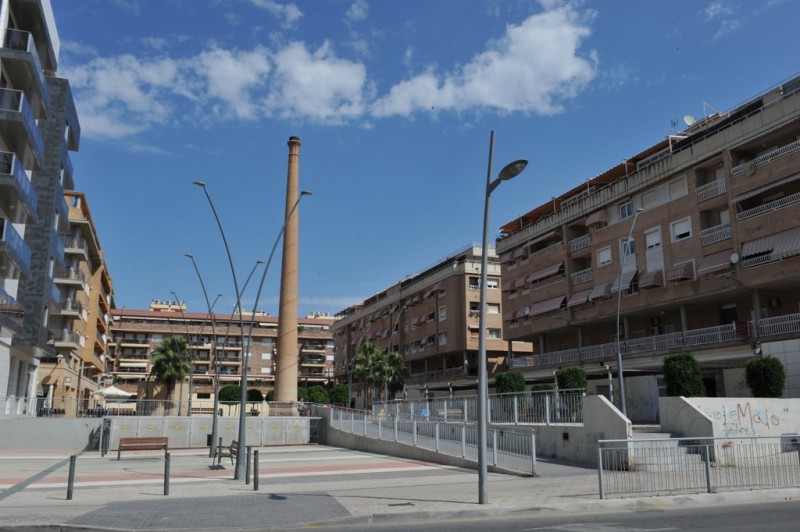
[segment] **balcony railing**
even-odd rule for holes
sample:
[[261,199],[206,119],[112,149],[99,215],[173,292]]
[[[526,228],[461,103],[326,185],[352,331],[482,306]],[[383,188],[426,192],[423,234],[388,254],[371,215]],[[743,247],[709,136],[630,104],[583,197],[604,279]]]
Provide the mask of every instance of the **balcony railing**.
[[[621,341],[618,346],[623,355],[629,358],[664,354],[698,346],[712,346],[747,339],[748,333],[744,323],[734,323],[726,325],[690,330],[685,332],[671,333]],[[545,353],[512,359],[510,365],[512,369],[537,368],[544,368],[553,366],[574,365],[591,362],[615,359],[618,345],[615,341],[610,343]],[[796,319],[800,328],[800,313]]]
[[45,77],[33,36],[30,32],[12,29],[9,28],[5,30],[4,48],[30,53],[33,69],[40,93],[44,102],[49,102],[49,89]]
[[702,245],[704,246],[708,245],[731,238],[731,228],[730,224],[722,224],[715,226],[701,230],[701,235]]
[[569,248],[570,252],[574,252],[587,247],[591,244],[591,234],[585,234],[573,239],[569,243]]
[[30,270],[31,254],[31,250],[10,222],[6,219],[0,218],[0,242],[5,249],[5,252],[9,255],[19,268],[27,272]]
[[593,272],[592,268],[588,268],[583,270],[572,273],[570,276],[572,286],[584,283],[589,282],[593,279]]
[[74,268],[58,268],[54,271],[53,278],[60,280],[76,281],[84,285],[87,283],[86,277],[81,271]]
[[563,247],[563,242],[557,242],[546,247],[530,253],[529,259],[539,258],[538,257],[561,250]]
[[66,236],[61,239],[66,251],[74,252],[79,249],[81,254],[88,254],[88,244],[83,238],[70,236]]
[[720,195],[726,192],[726,183],[724,179],[717,179],[717,180],[698,186],[696,190],[698,204],[709,199]]
[[24,93],[16,90],[4,88],[0,88],[0,110],[5,110],[20,113],[24,124],[38,161],[43,161],[44,155],[44,143],[29,103]]
[[463,366],[461,367],[457,367],[411,374],[404,380],[408,383],[428,382],[446,379],[463,377],[466,374]]
[[0,174],[11,176],[14,180],[15,185],[21,202],[25,204],[28,211],[35,216],[38,203],[38,198],[33,186],[16,154],[8,152],[0,152]]
[[750,166],[754,168],[770,162],[773,160],[798,150],[800,147],[800,140],[798,140],[766,153],[748,162],[733,167],[731,172],[734,176],[744,173],[748,166]]
[[66,298],[61,300],[60,305],[62,312],[74,312],[79,313],[83,312],[84,308],[83,304],[79,301],[72,298]]
[[779,316],[768,318],[760,319],[755,322],[755,327],[753,322],[748,322],[748,326],[749,334],[753,337],[758,338],[766,336],[772,336],[788,334],[795,334],[800,333],[800,314],[791,314],[787,315]]
[[763,204],[757,207],[742,211],[737,213],[737,220],[743,220],[757,216],[780,209],[795,204],[800,203],[800,192],[779,199],[774,201]]

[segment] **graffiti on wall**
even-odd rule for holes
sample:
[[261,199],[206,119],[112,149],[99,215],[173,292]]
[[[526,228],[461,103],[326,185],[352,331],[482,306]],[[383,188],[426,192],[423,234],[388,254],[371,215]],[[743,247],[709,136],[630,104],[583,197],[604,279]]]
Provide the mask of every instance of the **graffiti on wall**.
[[728,405],[724,404],[710,414],[713,421],[722,427],[721,437],[738,437],[780,435],[780,426],[782,419],[786,418],[788,412],[787,408],[769,410],[753,404],[749,401]]

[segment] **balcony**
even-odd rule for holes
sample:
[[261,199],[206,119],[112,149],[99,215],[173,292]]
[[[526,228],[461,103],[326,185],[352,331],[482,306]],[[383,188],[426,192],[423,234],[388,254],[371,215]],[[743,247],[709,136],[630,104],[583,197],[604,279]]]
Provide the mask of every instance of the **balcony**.
[[725,193],[726,191],[726,183],[724,179],[718,179],[711,182],[698,186],[696,190],[698,203],[702,202]]
[[65,254],[74,254],[83,256],[88,260],[89,249],[88,244],[83,238],[70,236],[62,236],[62,242],[65,250]]
[[34,116],[25,94],[20,91],[6,88],[0,88],[0,134],[7,142],[6,150],[22,156],[22,162],[25,168],[43,167],[44,158],[44,144]]
[[569,248],[570,252],[575,252],[579,250],[583,249],[587,247],[591,244],[591,234],[585,234],[573,239],[569,241]]
[[406,378],[405,382],[409,384],[416,383],[427,383],[445,380],[463,378],[467,373],[467,368],[463,367],[457,367],[418,373],[413,373]]
[[800,149],[800,140],[798,140],[761,155],[752,160],[733,167],[731,172],[734,176],[746,173],[785,155],[792,153]]
[[737,220],[741,221],[747,219],[772,212],[795,204],[800,203],[800,192],[799,192],[765,203],[756,207],[741,211],[737,213]]
[[552,253],[559,251],[563,248],[563,242],[557,242],[541,249],[531,252],[528,259],[533,259]]
[[0,325],[9,329],[15,332],[20,332],[22,328],[24,309],[17,301],[4,290],[0,287]]
[[60,301],[59,306],[59,313],[63,315],[70,315],[81,316],[84,310],[83,304],[79,301],[73,298],[65,298]]
[[[9,220],[0,218],[0,267],[6,267],[11,263],[18,269],[23,271],[26,275],[30,275],[31,252],[30,247],[27,245]],[[8,273],[5,277],[12,277]]]
[[31,86],[32,90],[28,92],[31,96],[31,103],[36,112],[37,116],[44,118],[50,100],[49,89],[46,81],[33,35],[29,32],[6,28],[5,37],[0,55],[5,70],[17,86]]
[[139,346],[149,346],[149,340],[145,337],[124,337],[119,340],[120,345]]
[[81,271],[75,268],[56,268],[53,277],[57,283],[62,284],[76,285],[84,288],[87,283],[87,278]]
[[56,211],[59,215],[62,227],[69,227],[69,211],[64,194],[64,190],[63,186],[60,182],[56,182],[55,200],[55,207]]
[[8,152],[0,152],[0,200],[6,205],[14,205],[21,204],[23,209],[16,209],[16,217],[11,221],[24,222],[30,219],[36,220],[37,214],[38,197],[33,186],[24,169],[20,160],[15,154]]
[[[621,341],[619,347],[624,357],[628,358],[661,355],[682,351],[693,348],[712,348],[734,343],[745,343],[748,339],[748,329],[745,323],[733,323],[726,325],[690,330],[685,332],[671,333]],[[551,352],[512,359],[508,362],[512,369],[547,368],[615,360],[617,355],[617,342]],[[800,313],[796,320],[800,327]]]
[[726,223],[711,227],[701,230],[700,234],[703,246],[709,245],[731,238],[731,225]]
[[62,347],[76,349],[84,346],[84,337],[73,331],[64,330],[59,332],[55,333],[53,341],[56,348]]
[[570,276],[571,285],[573,286],[592,281],[593,277],[593,273],[592,268],[588,268],[583,270],[572,273]]

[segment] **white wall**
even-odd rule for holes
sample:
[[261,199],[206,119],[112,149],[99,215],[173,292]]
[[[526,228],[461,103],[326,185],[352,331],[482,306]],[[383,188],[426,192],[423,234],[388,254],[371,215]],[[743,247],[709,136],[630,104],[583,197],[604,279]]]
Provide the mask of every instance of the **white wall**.
[[[711,436],[723,438],[762,436],[778,436],[800,433],[800,399],[736,398],[662,398],[661,404],[662,412],[662,427],[666,430],[674,423],[681,427],[681,431],[669,430],[685,437],[698,436]],[[712,425],[712,434],[708,434],[707,425],[701,421],[704,416]],[[699,415],[692,415],[684,410],[694,408]],[[680,416],[680,422],[675,420],[675,415]],[[685,404],[680,404],[681,399]],[[672,419],[668,420],[668,414]]]

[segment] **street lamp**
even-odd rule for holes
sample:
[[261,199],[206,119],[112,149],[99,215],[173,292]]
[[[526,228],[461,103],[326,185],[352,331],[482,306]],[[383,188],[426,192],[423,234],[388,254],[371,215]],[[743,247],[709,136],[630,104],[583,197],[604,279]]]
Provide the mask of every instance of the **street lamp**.
[[[207,291],[198,267],[192,254],[185,254],[186,257],[190,259],[193,265],[200,283],[207,306],[212,325],[212,341],[210,345],[210,356],[214,356],[215,365],[214,388],[214,402],[212,422],[212,435],[210,449],[210,457],[216,456],[217,444],[218,418],[218,397],[219,375],[219,361],[214,348],[216,337],[216,331],[213,310],[213,306],[209,301]],[[214,305],[221,295],[220,293],[214,301]]]
[[[246,411],[245,413],[246,402],[247,364],[243,357],[241,368],[241,380],[244,384],[241,388],[238,439],[238,446],[236,460],[234,479],[239,479],[244,478],[245,474],[246,432]],[[211,197],[204,182],[195,180],[194,185],[201,187],[207,199],[218,226],[226,252],[231,272],[237,302],[237,306],[241,309],[240,292],[236,275],[233,261],[228,243],[219,217]],[[240,329],[243,341],[244,327],[242,313],[239,313]]]
[[623,368],[620,335],[620,313],[622,294],[622,279],[625,263],[629,254],[631,238],[638,216],[645,209],[637,208],[630,227],[628,237],[623,246],[623,256],[620,262],[620,270],[619,283],[617,293],[616,333],[617,339],[617,367],[620,396],[621,409],[624,416],[627,417],[625,383],[624,384]]
[[510,163],[503,168],[496,179],[492,180],[492,175],[494,140],[494,132],[492,129],[490,139],[483,223],[480,287],[479,333],[478,356],[478,453],[479,477],[479,504],[488,504],[487,459],[486,455],[487,439],[487,413],[488,391],[487,361],[486,348],[486,295],[488,260],[488,229],[490,198],[491,193],[504,181],[510,180],[520,174],[529,163],[525,160],[517,160]]

